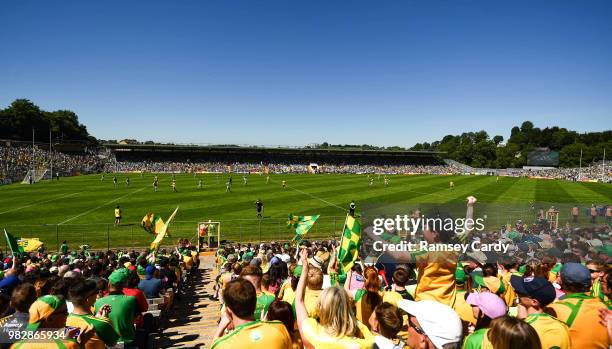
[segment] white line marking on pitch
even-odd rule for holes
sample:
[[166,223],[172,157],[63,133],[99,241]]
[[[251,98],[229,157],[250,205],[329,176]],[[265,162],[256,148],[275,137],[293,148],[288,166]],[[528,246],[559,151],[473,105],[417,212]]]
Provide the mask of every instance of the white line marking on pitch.
[[57,224],[61,225],[68,222],[80,217],[89,213],[121,199],[146,189],[147,188],[142,188],[127,194],[118,198],[114,199],[96,207],[86,211],[80,214],[65,220]]
[[26,208],[31,206],[48,202],[57,200],[63,198],[74,196],[79,194],[82,192],[76,192],[78,193],[66,194],[62,195],[58,197],[42,201],[34,202],[30,204],[16,208],[1,212],[0,211],[0,215],[7,213],[8,213],[21,210],[21,209]]
[[[348,212],[348,210],[342,207],[330,202],[326,200],[301,190],[288,185],[285,186],[290,189],[298,192],[311,197],[312,198],[319,200],[329,205],[329,206],[333,206],[340,209],[341,210]],[[272,182],[278,183],[278,181],[271,179]]]

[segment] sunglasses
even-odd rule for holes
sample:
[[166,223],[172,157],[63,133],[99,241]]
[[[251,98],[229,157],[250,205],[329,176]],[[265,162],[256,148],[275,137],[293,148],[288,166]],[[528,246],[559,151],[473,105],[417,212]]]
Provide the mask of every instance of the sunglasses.
[[423,329],[415,324],[412,320],[412,316],[409,316],[408,319],[408,323],[409,327],[413,328],[418,334],[427,336],[426,335]]

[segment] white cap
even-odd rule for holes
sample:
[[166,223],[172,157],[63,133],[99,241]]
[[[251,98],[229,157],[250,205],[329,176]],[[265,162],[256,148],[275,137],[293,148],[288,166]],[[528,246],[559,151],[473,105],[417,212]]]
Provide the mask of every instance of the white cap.
[[429,300],[423,300],[418,302],[406,300],[399,300],[398,307],[416,318],[420,326],[437,349],[442,349],[444,345],[451,343],[460,343],[463,329],[461,321],[457,313],[451,307],[435,301]]

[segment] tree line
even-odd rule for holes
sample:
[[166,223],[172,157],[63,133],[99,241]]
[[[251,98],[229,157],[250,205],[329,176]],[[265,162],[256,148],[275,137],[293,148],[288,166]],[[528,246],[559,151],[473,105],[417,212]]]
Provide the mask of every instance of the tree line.
[[[605,148],[608,158],[612,158],[612,131],[580,133],[555,126],[541,129],[528,120],[520,125],[512,128],[509,139],[504,143],[504,137],[499,135],[491,136],[485,131],[465,132],[460,135],[447,135],[439,141],[418,143],[409,149],[415,151],[437,151],[446,152],[448,158],[476,167],[501,168],[516,168],[526,164],[528,153],[537,148],[548,148],[559,153],[559,165],[563,167],[578,167],[582,150],[582,164],[585,165],[602,160]],[[31,142],[34,129],[36,142],[49,142],[49,130],[52,135],[52,143],[83,143],[89,145],[99,145],[98,140],[88,133],[86,126],[80,123],[77,114],[69,110],[44,111],[28,99],[17,99],[4,109],[0,109],[0,139],[6,139]],[[400,146],[384,147],[369,145],[330,144],[325,142],[316,146],[317,148],[328,149],[392,150],[401,151],[406,149]],[[143,144],[155,144],[151,140]]]
[[48,143],[50,130],[52,132],[51,141],[55,143],[81,143],[93,145],[98,143],[97,139],[89,134],[85,125],[79,122],[77,114],[69,110],[44,111],[29,100],[25,99],[17,99],[4,109],[0,109],[0,139],[7,139],[21,141],[31,141],[33,129],[35,136],[35,141]]
[[497,135],[491,138],[486,131],[466,132],[459,135],[446,135],[442,140],[429,143],[418,143],[410,150],[427,151],[439,151],[446,152],[448,158],[464,163],[473,167],[488,168],[517,168],[526,165],[528,154],[536,148],[548,148],[553,151],[559,151],[559,167],[575,167],[579,165],[581,150],[582,152],[582,165],[585,166],[602,160],[605,148],[607,159],[612,158],[612,131],[580,133],[555,126],[543,128],[534,127],[533,123],[525,120],[520,127],[516,126],[512,128],[509,138],[505,144],[503,136]]

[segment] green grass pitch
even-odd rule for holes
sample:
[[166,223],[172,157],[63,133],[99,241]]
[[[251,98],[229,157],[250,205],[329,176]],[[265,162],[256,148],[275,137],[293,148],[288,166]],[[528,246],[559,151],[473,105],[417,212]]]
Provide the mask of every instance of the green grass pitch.
[[[301,215],[320,214],[321,218],[309,234],[310,239],[337,236],[342,227],[348,204],[353,199],[359,205],[365,202],[402,203],[460,203],[469,195],[477,196],[479,203],[528,206],[534,202],[546,202],[589,205],[593,203],[612,204],[612,184],[576,183],[558,180],[542,180],[503,177],[497,182],[494,176],[465,176],[399,175],[389,176],[389,187],[384,186],[382,177],[375,176],[374,185],[370,187],[366,175],[271,175],[268,185],[264,176],[248,174],[248,184],[243,186],[242,175],[234,174],[232,193],[225,193],[226,174],[198,174],[196,178],[189,174],[176,175],[178,193],[172,192],[170,184],[171,174],[159,174],[159,191],[153,192],[152,182],[153,174],[118,174],[118,187],[114,189],[111,174],[106,174],[104,181],[97,175],[62,178],[58,181],[43,181],[32,186],[19,184],[0,186],[0,228],[5,228],[16,236],[41,238],[50,249],[56,249],[61,240],[67,240],[71,247],[86,243],[96,248],[132,247],[147,246],[153,238],[140,227],[140,221],[147,212],[154,212],[166,219],[177,205],[181,207],[171,228],[171,239],[165,243],[174,243],[178,237],[195,237],[197,221],[211,220],[221,221],[222,239],[248,241],[291,239],[292,233],[286,229],[286,219],[289,213]],[[257,220],[254,202],[259,198],[265,203],[264,220]],[[122,226],[113,227],[115,205],[120,205],[123,212]],[[198,178],[205,183],[202,189],[197,188]],[[126,175],[131,181],[128,189],[125,185]],[[455,189],[449,189],[449,181],[455,182]],[[281,189],[283,179],[287,184],[287,188]]]

